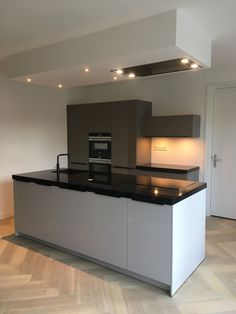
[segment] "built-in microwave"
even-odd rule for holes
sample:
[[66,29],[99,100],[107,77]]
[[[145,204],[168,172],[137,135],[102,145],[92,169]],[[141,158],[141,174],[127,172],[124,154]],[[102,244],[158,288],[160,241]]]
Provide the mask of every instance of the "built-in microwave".
[[111,133],[89,133],[89,139],[88,137],[89,143],[89,158],[95,159],[110,160],[111,160]]

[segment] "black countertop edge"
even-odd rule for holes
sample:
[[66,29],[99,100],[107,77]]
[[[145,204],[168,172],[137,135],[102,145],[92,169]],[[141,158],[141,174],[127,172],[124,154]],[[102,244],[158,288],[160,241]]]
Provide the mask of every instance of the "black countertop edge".
[[203,185],[199,187],[194,189],[194,191],[184,192],[186,193],[182,196],[179,196],[175,198],[171,198],[167,199],[168,198],[163,198],[159,197],[158,199],[154,197],[143,195],[136,195],[132,197],[132,200],[139,201],[147,203],[150,203],[162,205],[174,205],[190,196],[195,194],[196,193],[201,191],[202,190],[206,189],[207,185],[205,182]]
[[205,183],[202,184],[202,185],[196,188],[195,189],[193,194],[193,191],[191,191],[185,192],[185,193],[182,197],[180,196],[177,198],[172,200],[172,205],[173,205],[179,202],[192,195],[193,195],[198,192],[207,188],[207,184]]
[[167,196],[163,197],[159,196],[158,197],[150,195],[138,193],[139,192],[120,190],[108,189],[103,185],[91,186],[80,184],[73,184],[65,182],[56,181],[56,180],[43,179],[32,177],[27,177],[23,175],[11,175],[14,180],[26,182],[30,183],[30,182],[46,186],[53,186],[61,188],[66,189],[84,192],[92,192],[97,194],[109,196],[114,197],[123,197],[132,199],[132,200],[162,205],[173,205],[198,192],[206,188],[208,184],[203,183],[192,190],[187,191],[186,190],[182,196]]
[[[149,164],[145,165],[138,165],[137,164],[136,169],[140,170],[149,171],[163,172],[170,173],[176,173],[180,174],[189,173],[200,169],[200,167],[199,166],[195,166],[191,167],[191,166],[188,167],[186,166],[187,169],[179,169],[182,167],[176,165],[176,167],[175,169],[175,165],[170,165],[168,168],[168,165],[162,167],[161,165]],[[177,168],[178,167],[180,168]]]
[[116,197],[126,197],[130,198],[130,194],[129,196],[128,193],[124,192],[123,193],[116,191],[112,190],[108,190],[97,187],[87,187],[74,185],[70,185],[63,183],[65,184],[59,184],[58,186],[59,188],[72,190],[84,192],[91,192],[96,194],[109,196]]
[[21,181],[31,183],[29,182],[35,183],[40,185],[51,186],[58,186],[59,188],[60,182],[48,180],[46,179],[40,179],[31,177],[27,177],[20,175],[12,175],[12,179],[17,181]]

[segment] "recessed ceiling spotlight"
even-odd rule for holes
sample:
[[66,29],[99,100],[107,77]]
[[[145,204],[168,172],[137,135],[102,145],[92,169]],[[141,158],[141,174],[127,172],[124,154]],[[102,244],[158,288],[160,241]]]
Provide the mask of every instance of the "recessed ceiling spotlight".
[[135,76],[135,74],[133,73],[129,73],[128,76],[130,78],[134,78]]
[[183,58],[182,60],[181,58],[181,63],[184,64],[188,64],[189,63],[189,59],[185,58]]
[[121,69],[117,69],[115,72],[118,74],[123,74],[123,70]]
[[86,67],[84,70],[84,72],[89,72],[89,68]]
[[64,86],[62,84],[58,84],[58,88],[62,88]]
[[29,82],[31,82],[31,78],[27,78],[27,82],[31,83]]
[[198,68],[199,67],[198,64],[194,63],[192,65],[191,63],[191,68],[194,69]]
[[117,77],[115,76],[114,75],[113,80],[117,80]]

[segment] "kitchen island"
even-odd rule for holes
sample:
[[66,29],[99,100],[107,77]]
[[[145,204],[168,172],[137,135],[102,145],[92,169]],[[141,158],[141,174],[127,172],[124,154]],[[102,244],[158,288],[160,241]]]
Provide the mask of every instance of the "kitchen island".
[[192,181],[168,179],[145,176],[114,174],[107,175],[95,174],[80,170],[63,170],[58,178],[56,171],[47,170],[24,174],[13,175],[14,183],[15,217],[16,232],[28,237],[47,243],[134,277],[145,281],[168,290],[172,296],[202,261],[205,256],[205,194],[206,184]]

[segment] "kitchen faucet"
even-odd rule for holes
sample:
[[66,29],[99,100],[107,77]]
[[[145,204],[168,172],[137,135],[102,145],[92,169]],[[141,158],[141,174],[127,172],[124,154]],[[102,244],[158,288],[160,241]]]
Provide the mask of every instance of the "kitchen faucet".
[[57,178],[59,179],[60,173],[60,165],[59,160],[61,156],[69,156],[69,154],[67,153],[61,153],[63,154],[58,154],[57,157],[56,170],[57,174]]

